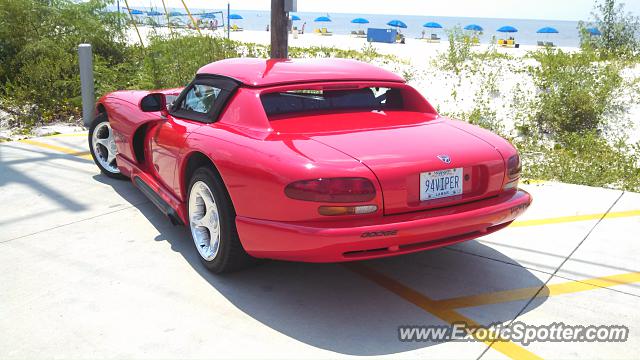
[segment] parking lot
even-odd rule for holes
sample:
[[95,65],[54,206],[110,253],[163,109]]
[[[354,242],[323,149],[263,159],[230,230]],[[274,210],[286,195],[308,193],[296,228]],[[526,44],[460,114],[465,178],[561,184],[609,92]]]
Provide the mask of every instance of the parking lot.
[[[379,260],[340,264],[309,264],[268,261],[246,271],[218,276],[204,270],[186,228],[173,226],[130,182],[113,180],[100,175],[88,152],[85,133],[67,134],[0,144],[0,358],[231,358],[338,358],[354,356],[380,356],[398,358],[637,358],[640,351],[640,194],[550,182],[537,182],[521,185],[535,197],[529,211],[510,227],[483,238],[432,251]],[[535,342],[526,346],[516,342],[486,341],[402,342],[398,337],[399,325],[448,325],[463,321],[469,324],[511,323],[517,321],[537,326],[560,322],[573,325],[625,325],[630,329],[627,342]]]

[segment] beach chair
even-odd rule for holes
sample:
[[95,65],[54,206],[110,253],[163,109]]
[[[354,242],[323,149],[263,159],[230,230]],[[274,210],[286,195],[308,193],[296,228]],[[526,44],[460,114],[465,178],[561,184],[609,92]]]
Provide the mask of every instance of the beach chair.
[[546,41],[545,46],[550,47],[555,47],[554,43],[552,42],[547,42]]
[[358,35],[356,36],[361,37],[367,37],[367,36],[364,30],[359,30],[358,33]]
[[537,41],[537,46],[541,47],[545,46],[544,42],[542,41]]
[[472,39],[472,45],[474,46],[478,46],[480,45],[480,41],[478,36],[474,36]]
[[235,24],[231,27],[231,31],[243,31],[243,28],[237,26],[237,24]]
[[501,46],[506,46],[506,41],[502,39],[498,39],[498,45]]
[[506,45],[510,47],[516,46],[515,45],[515,40],[510,39],[506,41]]
[[332,34],[332,32],[328,31],[326,27],[321,29],[321,35],[326,36],[331,36]]

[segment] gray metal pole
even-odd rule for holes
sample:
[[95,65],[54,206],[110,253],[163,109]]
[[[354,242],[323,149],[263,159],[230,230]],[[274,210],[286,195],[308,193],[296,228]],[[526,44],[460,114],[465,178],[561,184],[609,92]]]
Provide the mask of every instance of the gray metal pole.
[[80,78],[81,84],[82,107],[83,113],[83,122],[86,127],[88,127],[93,119],[94,115],[95,100],[92,55],[92,48],[90,44],[81,44],[78,46]]
[[229,15],[230,17],[230,3],[228,3],[227,10],[227,38],[230,39],[230,26],[231,28],[230,20]]

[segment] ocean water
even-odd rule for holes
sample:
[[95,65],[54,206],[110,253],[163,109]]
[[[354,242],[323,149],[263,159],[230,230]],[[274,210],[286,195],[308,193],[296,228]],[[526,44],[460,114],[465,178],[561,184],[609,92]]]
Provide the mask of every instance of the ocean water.
[[[498,38],[510,36],[514,36],[517,42],[526,45],[534,45],[539,41],[552,41],[556,46],[578,47],[579,41],[578,22],[574,21],[507,19],[447,17],[394,15],[367,14],[317,13],[300,12],[296,13],[302,20],[293,22],[299,28],[305,23],[305,32],[313,31],[314,28],[320,28],[324,27],[336,34],[349,34],[353,30],[361,29],[366,31],[367,27],[380,28],[390,28],[385,23],[395,19],[401,20],[408,26],[400,31],[410,38],[420,37],[424,29],[427,37],[432,33],[436,33],[443,39],[446,35],[445,30],[458,26],[463,27],[469,24],[477,24],[483,27],[484,31],[480,37],[482,43],[489,43],[494,36]],[[247,10],[237,11],[232,11],[242,16],[243,20],[232,20],[232,24],[236,24],[247,30],[259,30],[264,31],[270,23],[270,11],[251,11]],[[499,34],[496,30],[505,25],[511,25],[518,29],[518,33],[510,34]],[[537,34],[536,30],[550,25],[558,30],[560,34]],[[439,22],[445,29],[426,29],[421,26],[427,22]],[[363,17],[369,20],[369,24],[360,25],[351,23],[352,18]],[[226,18],[226,9],[189,9],[193,13],[213,11],[223,11]],[[329,15],[331,22],[313,22],[316,17]],[[163,23],[166,18],[160,16],[156,18],[159,23]],[[186,17],[176,17],[183,22],[189,21]],[[175,10],[184,12],[184,8]]]

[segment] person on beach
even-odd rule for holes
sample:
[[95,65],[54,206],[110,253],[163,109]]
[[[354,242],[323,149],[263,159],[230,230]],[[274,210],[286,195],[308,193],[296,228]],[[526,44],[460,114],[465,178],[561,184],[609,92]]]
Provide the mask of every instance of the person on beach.
[[301,34],[304,34],[306,22],[304,22],[301,28]]

